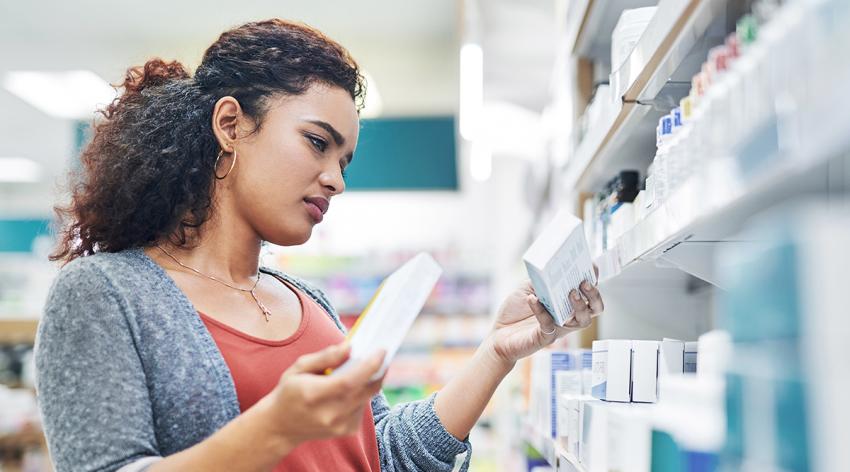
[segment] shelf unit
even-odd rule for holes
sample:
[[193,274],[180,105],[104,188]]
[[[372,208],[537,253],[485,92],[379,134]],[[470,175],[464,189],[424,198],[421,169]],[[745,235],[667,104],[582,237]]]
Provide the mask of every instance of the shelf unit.
[[[717,248],[730,244],[751,244],[737,236],[740,230],[756,215],[781,202],[803,198],[810,194],[847,192],[847,174],[850,163],[850,138],[842,127],[850,121],[850,99],[842,94],[827,94],[820,99],[810,102],[800,121],[828,114],[831,118],[801,133],[795,146],[783,151],[762,145],[763,134],[758,132],[737,146],[737,155],[713,161],[704,171],[696,174],[686,181],[661,205],[617,240],[615,245],[596,259],[602,283],[627,282],[650,275],[661,267],[672,267],[718,286],[713,265]],[[754,152],[772,156],[770,167],[764,166],[743,181],[736,162]],[[781,129],[788,124],[774,120],[763,125],[762,129]]]
[[540,453],[543,458],[558,472],[585,472],[586,470],[580,462],[577,457],[565,450],[559,442],[541,432],[533,426],[530,422],[527,421],[522,424],[523,432],[523,439],[536,450]]
[[614,99],[596,123],[590,123],[588,132],[563,170],[563,185],[583,192],[598,189],[611,174],[611,169],[646,168],[653,156],[655,147],[655,128],[658,119],[687,94],[690,78],[697,71],[708,50],[722,41],[729,17],[733,17],[741,6],[727,0],[660,0],[656,14],[622,67],[611,74],[611,86]]
[[[770,22],[759,24],[758,39],[744,50],[735,72],[715,82],[714,88],[691,126],[707,126],[682,135],[673,157],[694,150],[688,180],[671,179],[672,193],[662,195],[648,214],[641,208],[638,222],[621,234],[628,213],[619,214],[613,227],[619,235],[594,262],[599,266],[601,290],[606,303],[606,313],[596,321],[600,338],[653,339],[672,337],[689,341],[721,324],[725,311],[724,287],[716,266],[721,249],[734,245],[760,247],[766,239],[748,229],[771,228],[770,223],[797,202],[815,213],[821,210],[805,203],[808,197],[828,208],[850,209],[850,98],[841,92],[850,78],[850,70],[837,66],[846,62],[848,36],[833,17],[834,11],[846,15],[850,10],[836,1],[834,7],[817,10],[807,2],[787,2]],[[688,90],[691,78],[713,47],[721,42],[748,3],[722,0],[660,0],[655,17],[622,69],[611,74],[611,88],[617,98],[599,113],[554,179],[557,186],[575,194],[562,200],[550,199],[551,206],[575,209],[621,170],[632,169],[645,172],[655,153],[655,127],[659,114],[668,112]],[[523,440],[539,451],[555,470],[583,470],[583,466],[555,440],[529,424],[522,426]],[[575,82],[581,83],[581,70],[565,60]],[[746,107],[740,121],[728,120],[733,114]],[[831,246],[819,256],[827,258],[837,251]],[[583,51],[575,45],[570,51],[575,56]],[[586,1],[586,8],[594,8],[593,0]],[[802,16],[805,11],[819,15]],[[758,224],[763,217],[769,224]]]

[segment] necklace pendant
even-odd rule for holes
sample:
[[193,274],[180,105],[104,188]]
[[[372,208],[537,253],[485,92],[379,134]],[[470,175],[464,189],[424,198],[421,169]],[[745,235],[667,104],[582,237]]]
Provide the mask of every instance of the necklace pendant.
[[257,301],[259,307],[263,313],[266,322],[269,322],[270,320],[271,313],[270,312],[267,308],[261,301],[257,300]]

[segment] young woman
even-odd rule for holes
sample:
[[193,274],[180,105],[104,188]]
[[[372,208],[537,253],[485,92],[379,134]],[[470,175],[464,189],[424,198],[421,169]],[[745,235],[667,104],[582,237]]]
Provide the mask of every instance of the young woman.
[[346,50],[314,29],[278,19],[247,24],[224,33],[207,51],[193,77],[178,63],[155,59],[128,71],[122,95],[106,109],[83,156],[69,207],[59,210],[67,222],[54,259],[66,262],[52,288],[37,337],[37,387],[50,452],[58,471],[377,471],[450,471],[458,454],[471,451],[467,436],[495,389],[517,360],[534,352],[570,331],[584,327],[603,309],[598,291],[588,284],[572,297],[577,317],[566,326],[556,327],[527,284],[507,297],[490,334],[460,374],[430,399],[389,408],[380,391],[381,380],[371,381],[383,358],[372,357],[345,374],[327,377],[323,372],[344,362],[349,352],[337,314],[322,293],[302,280],[258,265],[263,241],[285,246],[305,243],[335,197],[345,190],[344,171],[352,160],[358,137],[358,112],[363,93],[362,76]]

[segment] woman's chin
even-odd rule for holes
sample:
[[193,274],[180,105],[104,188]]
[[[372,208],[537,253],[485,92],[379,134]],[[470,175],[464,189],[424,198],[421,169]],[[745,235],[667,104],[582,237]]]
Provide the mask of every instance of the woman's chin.
[[264,239],[268,242],[279,246],[297,246],[306,243],[310,238],[312,234],[312,225],[309,228],[303,231],[293,232],[288,232],[285,234],[276,234],[275,237]]

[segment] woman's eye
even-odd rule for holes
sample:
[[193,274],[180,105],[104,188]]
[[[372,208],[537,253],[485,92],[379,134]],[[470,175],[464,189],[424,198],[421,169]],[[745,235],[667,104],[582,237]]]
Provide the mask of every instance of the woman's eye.
[[307,136],[311,143],[315,148],[321,152],[325,151],[327,147],[327,143],[323,139],[313,136]]

